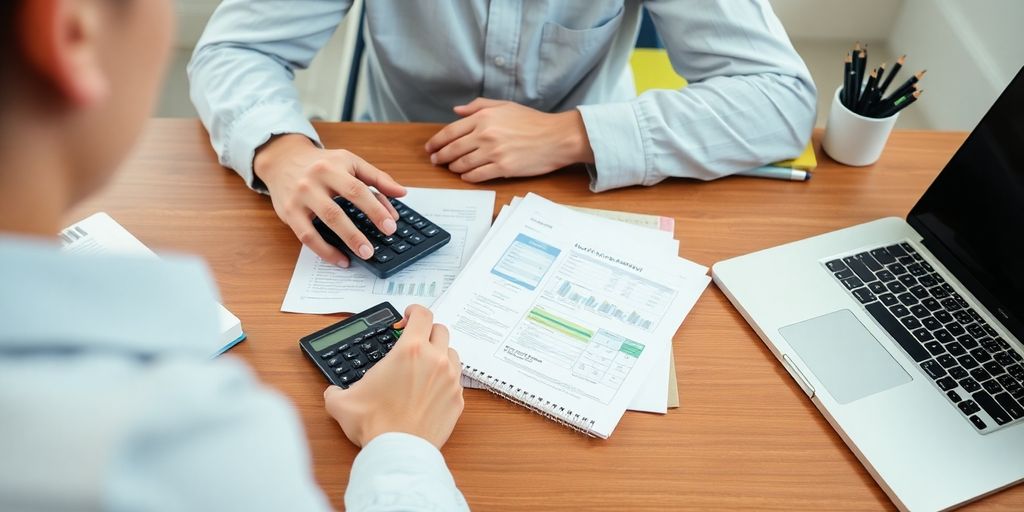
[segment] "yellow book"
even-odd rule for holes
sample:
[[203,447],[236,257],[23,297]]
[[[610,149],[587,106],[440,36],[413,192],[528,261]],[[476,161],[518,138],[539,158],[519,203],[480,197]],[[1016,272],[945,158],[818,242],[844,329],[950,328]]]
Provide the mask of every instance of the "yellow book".
[[812,142],[809,142],[801,155],[794,159],[782,161],[771,164],[772,166],[786,168],[809,171],[815,169],[817,162]]

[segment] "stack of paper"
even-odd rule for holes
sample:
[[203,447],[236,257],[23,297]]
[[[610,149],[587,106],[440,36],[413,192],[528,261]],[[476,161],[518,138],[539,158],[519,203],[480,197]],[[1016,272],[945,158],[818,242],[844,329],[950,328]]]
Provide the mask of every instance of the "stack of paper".
[[445,294],[434,303],[435,320],[449,326],[452,346],[460,353],[466,373],[494,391],[557,420],[602,438],[610,435],[627,407],[664,412],[667,399],[671,338],[710,280],[706,268],[678,257],[678,242],[665,232],[580,213],[532,194],[504,208],[471,260]]

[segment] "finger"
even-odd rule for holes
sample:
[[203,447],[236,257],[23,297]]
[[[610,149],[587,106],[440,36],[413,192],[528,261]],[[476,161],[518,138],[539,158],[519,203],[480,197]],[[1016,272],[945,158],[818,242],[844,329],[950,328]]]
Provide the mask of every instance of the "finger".
[[347,173],[336,173],[326,177],[328,184],[335,192],[351,202],[370,219],[379,230],[387,235],[393,234],[397,229],[396,220],[374,195],[365,182]]
[[497,164],[489,163],[465,173],[461,175],[461,179],[467,182],[473,183],[477,183],[497,178],[503,177]]
[[508,102],[501,100],[497,100],[479,97],[468,104],[454,107],[454,111],[459,115],[465,117],[480,111],[486,108],[490,108],[502,105]]
[[[365,235],[358,229],[344,211],[331,199],[324,194],[317,197],[307,199],[307,204],[311,203],[313,211],[342,241],[345,245],[361,258],[368,259],[373,255],[373,249]],[[375,200],[376,207],[382,208]]]
[[356,155],[354,169],[356,177],[365,184],[375,187],[379,191],[388,197],[402,197],[406,195],[407,191],[405,187],[397,182],[391,175],[383,171]]
[[448,165],[449,170],[457,174],[462,174],[473,170],[482,166],[490,163],[480,150],[478,150],[465,155]]
[[417,305],[411,305],[405,310],[404,328],[402,339],[409,337],[414,340],[420,340],[423,342],[428,342],[432,330],[433,322],[433,316],[431,312],[423,306]]
[[457,139],[430,155],[431,164],[447,164],[477,149],[477,138],[471,133]]
[[399,219],[399,215],[397,211],[388,199],[388,198],[379,192],[373,191],[373,193],[377,199],[385,208],[389,213],[395,220]]
[[326,262],[345,268],[349,266],[350,262],[348,257],[339,250],[326,242],[316,230],[313,226],[309,217],[301,214],[295,214],[290,217],[284,219],[300,242],[311,250],[318,256]]
[[451,123],[440,130],[426,142],[425,149],[427,152],[432,154],[451,143],[453,141],[469,133],[475,128],[476,119],[464,118]]
[[429,339],[430,343],[444,350],[446,350],[449,346],[449,332],[446,326],[442,324],[437,324],[433,324]]

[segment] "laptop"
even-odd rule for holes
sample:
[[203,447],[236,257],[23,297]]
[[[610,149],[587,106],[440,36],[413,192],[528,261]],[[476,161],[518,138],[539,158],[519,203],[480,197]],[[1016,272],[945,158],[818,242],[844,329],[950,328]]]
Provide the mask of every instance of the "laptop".
[[1024,69],[1020,71],[905,218],[886,218],[724,261],[713,266],[713,279],[898,507],[905,510],[942,510],[960,505],[1024,480],[1024,288]]

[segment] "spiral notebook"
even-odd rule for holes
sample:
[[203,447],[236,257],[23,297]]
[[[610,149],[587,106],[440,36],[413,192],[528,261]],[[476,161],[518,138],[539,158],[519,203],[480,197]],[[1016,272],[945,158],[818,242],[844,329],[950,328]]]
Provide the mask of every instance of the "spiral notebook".
[[641,383],[667,356],[672,336],[709,282],[705,268],[677,257],[678,242],[649,229],[579,213],[530,193],[487,237],[458,278],[433,306],[436,321],[449,325],[452,346],[460,353],[465,375],[485,385],[490,391],[581,432],[604,439],[611,435]]

